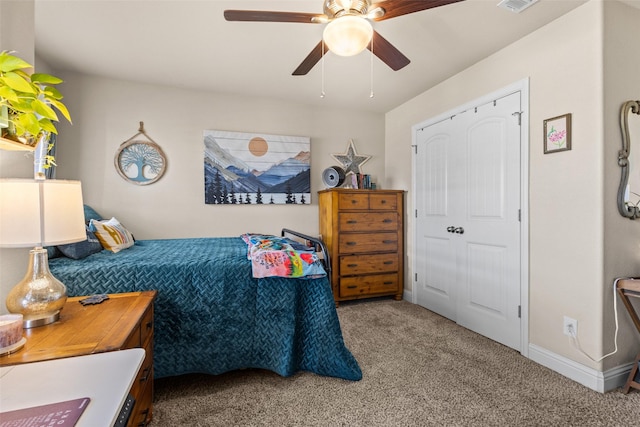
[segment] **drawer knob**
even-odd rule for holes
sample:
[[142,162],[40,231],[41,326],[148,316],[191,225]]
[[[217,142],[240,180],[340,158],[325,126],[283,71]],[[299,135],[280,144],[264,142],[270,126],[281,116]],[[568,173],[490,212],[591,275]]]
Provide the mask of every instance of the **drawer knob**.
[[355,220],[349,220],[345,222],[348,224],[355,224],[358,222]]
[[392,244],[397,242],[394,240],[383,240],[382,243],[385,244]]
[[354,289],[358,287],[355,285],[350,285],[346,287],[349,289]]
[[354,246],[358,243],[350,241],[345,243],[347,244],[346,245],[350,246]]
[[351,268],[357,267],[359,265],[357,264],[348,264],[347,266]]
[[390,219],[385,219],[381,222],[385,223],[389,223],[394,222]]
[[395,283],[392,281],[386,281],[382,283],[385,285],[392,285]]
[[153,325],[154,324],[150,321],[145,324],[147,325],[145,325],[147,330],[151,329]]
[[389,265],[393,264],[393,261],[386,261],[382,263],[385,265]]
[[384,198],[382,201],[381,199],[381,204],[386,204],[387,202]]

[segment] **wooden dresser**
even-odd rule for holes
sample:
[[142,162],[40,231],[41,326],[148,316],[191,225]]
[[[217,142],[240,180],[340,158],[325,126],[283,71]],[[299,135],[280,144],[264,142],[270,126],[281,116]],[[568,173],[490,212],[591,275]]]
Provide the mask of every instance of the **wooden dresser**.
[[400,190],[379,190],[327,189],[319,192],[319,200],[320,234],[328,249],[331,262],[331,279],[334,297],[337,305],[341,301],[378,296],[393,295],[397,301],[403,298],[403,263],[404,255],[403,222],[404,192]]
[[84,306],[77,301],[85,297],[73,297],[68,299],[60,314],[60,320],[52,324],[24,330],[24,335],[27,341],[22,349],[14,353],[0,357],[0,366],[5,366],[134,348],[145,348],[145,358],[130,392],[135,399],[135,405],[127,426],[146,426],[152,419],[153,387],[153,302],[156,296],[156,291],[139,292],[118,294],[110,294],[108,299],[99,304]]

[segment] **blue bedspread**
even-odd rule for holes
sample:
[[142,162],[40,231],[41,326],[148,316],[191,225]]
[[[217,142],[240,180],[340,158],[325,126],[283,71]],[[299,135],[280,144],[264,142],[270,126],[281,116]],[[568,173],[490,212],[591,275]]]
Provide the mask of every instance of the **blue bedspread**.
[[169,239],[137,241],[134,246],[115,254],[105,250],[80,260],[57,258],[50,260],[50,269],[67,287],[69,296],[154,290],[158,291],[155,307],[154,369],[156,378],[191,373],[218,374],[242,368],[264,368],[287,377],[300,370],[351,380],[361,380],[361,371],[355,359],[344,344],[333,297],[327,278],[297,279],[274,277],[255,279],[251,276],[250,262],[247,258],[247,247],[240,237],[230,238]]

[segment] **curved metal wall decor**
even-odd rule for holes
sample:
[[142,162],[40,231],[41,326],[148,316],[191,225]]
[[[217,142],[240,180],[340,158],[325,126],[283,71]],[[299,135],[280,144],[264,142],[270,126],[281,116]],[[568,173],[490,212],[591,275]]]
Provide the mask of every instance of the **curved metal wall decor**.
[[[131,138],[121,144],[115,155],[114,161],[116,169],[121,177],[127,181],[137,185],[148,185],[157,181],[162,177],[166,170],[167,162],[166,157],[160,146],[147,135],[145,131],[143,122],[140,122],[140,127],[138,133]],[[145,136],[149,141],[135,140],[139,135]]]
[[[640,101],[628,101],[623,104],[620,113],[620,121],[622,136],[622,148],[619,152],[618,157],[618,164],[621,168],[621,178],[618,192],[617,201],[618,209],[621,215],[630,219],[635,219],[640,217],[640,208],[637,203],[631,203],[628,199],[628,191],[630,171],[631,164],[629,160],[631,145],[629,126],[629,114],[635,114],[640,115]],[[640,169],[640,164],[633,166]]]

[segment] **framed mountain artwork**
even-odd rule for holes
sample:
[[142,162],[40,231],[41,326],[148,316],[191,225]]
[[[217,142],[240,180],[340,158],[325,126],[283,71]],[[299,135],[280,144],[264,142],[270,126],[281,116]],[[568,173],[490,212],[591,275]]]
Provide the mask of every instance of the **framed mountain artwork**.
[[261,134],[213,130],[204,130],[204,192],[206,204],[311,204],[310,179],[310,137]]

